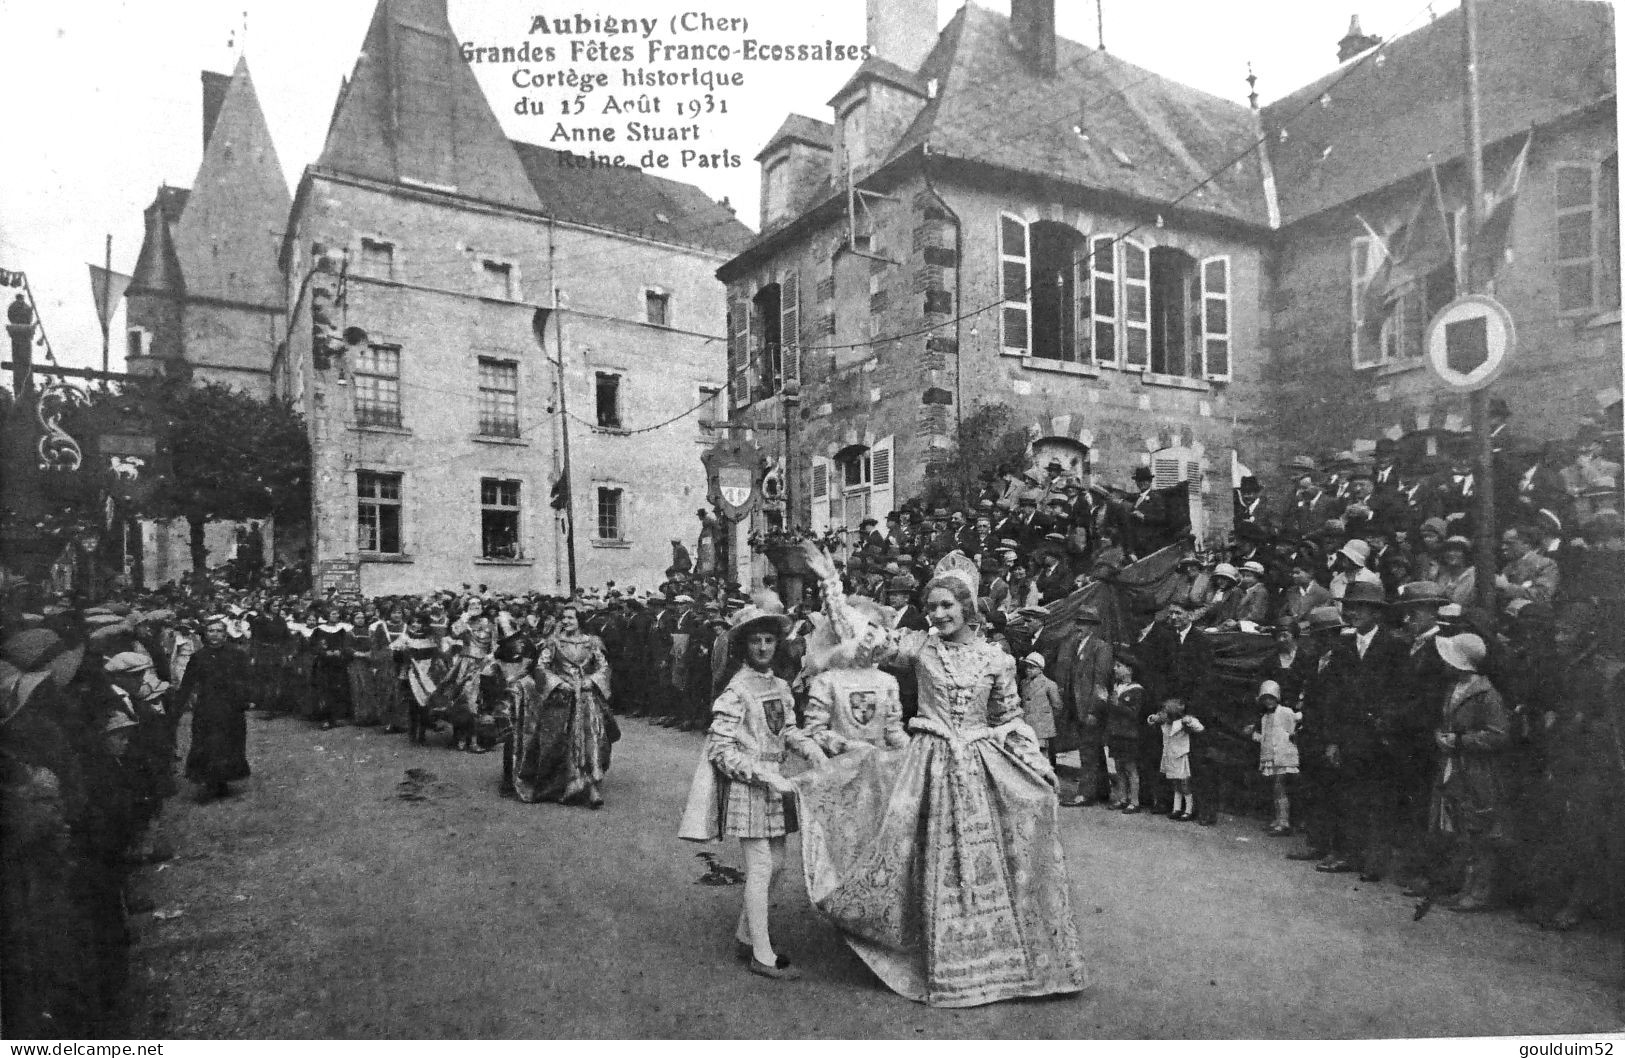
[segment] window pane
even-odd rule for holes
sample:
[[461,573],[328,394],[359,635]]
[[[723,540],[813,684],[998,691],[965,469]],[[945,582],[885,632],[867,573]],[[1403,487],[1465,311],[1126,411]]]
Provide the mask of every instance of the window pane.
[[1208,332],[1215,334],[1228,334],[1229,330],[1228,309],[1228,301],[1222,298],[1210,298],[1205,301],[1206,317],[1205,325]]
[[1589,205],[1593,202],[1592,191],[1592,173],[1589,167],[1569,166],[1560,166],[1557,171],[1556,188],[1556,204],[1559,209]]
[[597,532],[600,539],[621,539],[621,521],[620,512],[621,490],[615,489],[600,488],[598,492],[597,513]]
[[1096,278],[1094,285],[1095,314],[1100,317],[1115,317],[1116,313],[1115,294],[1115,282],[1110,279],[1100,279]]
[[1113,239],[1108,238],[1094,239],[1092,258],[1092,269],[1096,274],[1115,275],[1116,271]]
[[1132,328],[1127,331],[1126,339],[1127,349],[1127,362],[1132,365],[1145,366],[1149,361],[1149,336],[1146,330],[1138,328]]
[[1211,375],[1229,375],[1229,342],[1225,339],[1209,339],[1206,343],[1207,373]]
[[647,322],[658,325],[667,325],[667,315],[668,299],[667,295],[651,292],[646,295],[646,304]]
[[480,422],[479,427],[480,433],[494,436],[515,437],[519,435],[517,415],[517,365],[513,363],[483,359],[479,360],[480,382],[479,407]]
[[1593,303],[1593,266],[1588,262],[1580,264],[1564,265],[1558,268],[1559,311],[1570,311],[1590,308]]
[[1094,326],[1094,341],[1097,359],[1104,361],[1112,361],[1116,360],[1115,335],[1115,325],[1111,323],[1096,322]]
[[1128,280],[1144,280],[1147,276],[1147,253],[1143,248],[1125,245],[1125,275]]
[[378,509],[378,521],[377,550],[382,553],[397,554],[402,551],[400,528],[401,509],[397,506],[386,506]]
[[1001,218],[1002,252],[1005,256],[1019,257],[1026,257],[1026,229],[1022,223],[1011,218]]
[[1558,247],[1557,252],[1559,260],[1570,260],[1592,256],[1592,215],[1590,211],[1581,212],[1559,215],[1557,223]]
[[1008,308],[1003,309],[1003,320],[1004,324],[1003,343],[1006,348],[1025,349],[1028,343],[1027,324],[1027,311],[1023,308]]
[[1126,295],[1126,319],[1131,322],[1145,322],[1148,318],[1148,292],[1145,287],[1132,285],[1127,288]]
[[1023,302],[1027,300],[1028,275],[1026,265],[1021,262],[1004,262],[1003,267],[1003,296],[1006,300]]
[[1214,260],[1206,263],[1204,267],[1204,286],[1208,294],[1223,294],[1227,292],[1228,271],[1225,260]]

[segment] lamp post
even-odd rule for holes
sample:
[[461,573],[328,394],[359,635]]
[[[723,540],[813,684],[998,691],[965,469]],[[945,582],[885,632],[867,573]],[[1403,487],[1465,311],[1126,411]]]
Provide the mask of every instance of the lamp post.
[[781,399],[784,418],[785,462],[784,494],[785,498],[785,528],[787,532],[793,531],[795,519],[794,488],[795,475],[794,460],[794,437],[795,423],[801,402],[800,382],[789,380],[783,384]]

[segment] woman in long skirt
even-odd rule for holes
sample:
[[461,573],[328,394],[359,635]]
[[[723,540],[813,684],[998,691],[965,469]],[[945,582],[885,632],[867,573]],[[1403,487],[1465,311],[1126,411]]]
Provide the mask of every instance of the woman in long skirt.
[[191,744],[185,767],[186,778],[200,786],[205,794],[228,795],[230,782],[249,778],[250,770],[246,755],[246,694],[249,689],[249,663],[244,649],[229,644],[225,620],[211,617],[205,625],[205,647],[191,658],[179,693],[183,709],[189,705],[192,711]]
[[349,633],[347,644],[349,655],[347,669],[352,705],[353,722],[358,726],[371,726],[380,722],[379,708],[381,697],[371,658],[372,638],[370,630],[371,618],[365,609],[357,608],[350,613],[348,621]]
[[321,721],[322,730],[328,730],[352,716],[352,702],[348,669],[350,649],[348,627],[329,620],[327,606],[317,603],[312,609],[313,618],[317,623],[310,633],[308,641],[311,655],[311,692],[313,703],[313,719]]
[[410,741],[420,744],[425,743],[427,732],[434,724],[431,714],[438,687],[444,679],[447,669],[443,639],[432,634],[430,615],[420,610],[409,621],[406,633],[393,642],[398,686],[397,697],[405,705],[407,734]]
[[395,651],[396,644],[407,634],[407,624],[401,607],[397,605],[390,609],[388,617],[379,620],[372,625],[371,661],[381,688],[379,717],[387,734],[403,731],[407,728],[407,705],[398,676]]
[[941,568],[926,590],[926,611],[936,633],[880,629],[844,601],[840,577],[828,555],[809,545],[807,559],[822,580],[826,612],[843,638],[875,642],[881,661],[912,667],[918,683],[918,714],[908,725],[913,738],[903,751],[846,754],[798,778],[804,866],[810,900],[886,985],[909,999],[939,1006],[972,1006],[1023,996],[1079,992],[1086,984],[1058,823],[1057,779],[1023,715],[1012,657],[986,641],[979,632],[975,572]]
[[481,702],[481,678],[495,670],[496,626],[486,614],[480,599],[472,599],[463,614],[449,629],[450,637],[458,643],[457,653],[446,676],[437,689],[434,713],[444,715],[453,728],[452,748],[472,752],[487,752],[477,739],[476,732]]
[[543,643],[536,670],[541,706],[524,717],[517,757],[515,785],[519,799],[527,802],[550,801],[600,808],[604,802],[599,787],[609,766],[611,743],[617,734],[608,707],[610,692],[609,671],[601,641],[580,631],[579,610],[567,605],[560,614],[555,634]]

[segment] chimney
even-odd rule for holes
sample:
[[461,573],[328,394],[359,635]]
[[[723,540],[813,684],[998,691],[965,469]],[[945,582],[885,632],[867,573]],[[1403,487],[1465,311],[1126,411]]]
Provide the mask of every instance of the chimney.
[[1382,37],[1363,34],[1358,14],[1353,14],[1347,32],[1338,43],[1338,62],[1342,63],[1382,43]]
[[1012,38],[1029,71],[1039,77],[1052,78],[1056,72],[1056,34],[1054,0],[1012,0],[1010,21]]
[[917,72],[937,41],[937,0],[867,0],[866,37],[872,56],[888,61],[911,72]]
[[203,144],[206,149],[231,81],[230,76],[209,71],[201,71],[202,89],[202,117]]

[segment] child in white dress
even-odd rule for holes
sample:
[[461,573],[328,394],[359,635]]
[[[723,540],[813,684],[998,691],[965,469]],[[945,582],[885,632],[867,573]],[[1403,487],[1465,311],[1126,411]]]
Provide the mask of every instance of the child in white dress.
[[1161,710],[1147,718],[1147,724],[1161,728],[1163,743],[1161,773],[1174,787],[1173,807],[1169,814],[1171,820],[1192,821],[1197,819],[1194,795],[1191,791],[1190,734],[1203,732],[1204,727],[1195,717],[1186,715],[1184,702],[1178,699],[1169,699]]
[[1260,772],[1272,779],[1275,820],[1264,829],[1273,836],[1287,836],[1291,834],[1288,776],[1299,774],[1299,751],[1294,739],[1300,714],[1280,705],[1281,689],[1276,681],[1263,681],[1257,699],[1263,714],[1256,728],[1250,724],[1244,731],[1260,746]]

